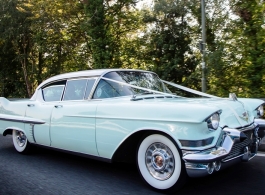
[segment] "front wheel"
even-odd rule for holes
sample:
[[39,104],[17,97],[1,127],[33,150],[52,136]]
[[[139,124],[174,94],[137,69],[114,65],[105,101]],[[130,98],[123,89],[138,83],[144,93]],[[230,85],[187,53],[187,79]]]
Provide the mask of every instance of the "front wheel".
[[17,152],[22,153],[20,154],[25,154],[29,153],[30,149],[30,144],[27,139],[26,135],[21,131],[15,130],[13,130],[12,134],[13,140],[13,144]]
[[138,168],[142,177],[145,181],[148,184],[152,187],[158,190],[163,191],[172,192],[177,190],[182,187],[185,183],[186,178],[186,174],[183,163],[180,156],[179,152],[175,144],[167,137],[163,135],[157,134],[153,134],[144,138],[140,144],[138,149],[137,158],[137,162]]

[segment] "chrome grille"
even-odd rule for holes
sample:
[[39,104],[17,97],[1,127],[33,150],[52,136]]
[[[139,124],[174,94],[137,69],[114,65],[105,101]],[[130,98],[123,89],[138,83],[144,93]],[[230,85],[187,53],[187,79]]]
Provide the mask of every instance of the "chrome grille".
[[244,131],[245,135],[246,133],[247,138],[243,142],[237,143],[234,144],[231,151],[227,157],[222,160],[222,161],[226,161],[230,159],[234,158],[244,153],[244,148],[252,143],[252,139],[251,139],[253,135],[253,131],[251,130],[247,131]]

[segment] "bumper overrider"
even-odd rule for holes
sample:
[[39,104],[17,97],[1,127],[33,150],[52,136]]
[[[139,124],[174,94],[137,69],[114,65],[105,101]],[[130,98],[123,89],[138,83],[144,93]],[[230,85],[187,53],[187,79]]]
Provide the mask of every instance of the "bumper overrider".
[[246,162],[253,158],[257,154],[258,148],[262,139],[264,136],[265,124],[265,120],[261,119],[255,119],[253,124],[249,126],[238,129],[234,129],[226,127],[223,130],[215,147],[213,148],[202,151],[191,151],[183,150],[183,159],[185,163],[187,174],[191,177],[199,177],[211,174],[215,171],[219,171],[222,167],[226,167],[232,163],[230,162],[238,162],[242,161]]

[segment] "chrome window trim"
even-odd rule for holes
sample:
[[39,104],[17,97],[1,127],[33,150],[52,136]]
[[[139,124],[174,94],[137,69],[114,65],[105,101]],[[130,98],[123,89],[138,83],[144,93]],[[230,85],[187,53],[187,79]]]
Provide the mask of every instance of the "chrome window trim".
[[67,81],[67,79],[61,79],[59,80],[54,80],[50,82],[45,84],[46,85],[42,85],[42,86],[37,88],[37,90],[40,89],[44,89],[45,88],[53,85],[53,83],[64,81]]
[[92,88],[91,89],[90,94],[89,94],[87,99],[85,100],[92,100],[92,97],[98,84],[101,77],[102,76],[98,77],[90,77],[90,79],[95,79],[95,81]]
[[72,72],[65,73],[54,76],[49,78],[43,82],[38,86],[38,89],[47,86],[47,85],[56,81],[69,80],[67,79],[84,78],[101,77],[110,72],[121,71],[127,71],[144,72],[150,72],[154,74],[153,72],[144,70],[126,69],[119,69],[115,68],[113,69],[96,69],[80,71]]
[[[94,84],[94,87],[93,85],[91,92],[93,92],[89,94],[91,95],[88,96],[88,99],[93,100],[97,100],[92,98],[98,85],[98,84],[102,78],[103,78],[105,74],[104,74],[99,77],[97,79]],[[106,74],[109,73],[108,71]]]
[[[41,91],[46,88],[51,87],[54,85],[49,86],[47,85],[51,85],[50,84],[62,81],[66,81],[66,84],[64,86],[63,92],[60,100],[58,101],[63,102],[63,98],[65,93],[65,90],[67,86],[67,82],[69,81],[76,80],[87,80],[86,85],[87,88],[88,80],[90,80],[94,79],[95,81],[92,88],[91,89],[90,93],[87,99],[84,99],[86,93],[86,89],[84,92],[83,99],[81,100],[65,100],[65,102],[68,101],[82,101],[92,99],[90,98],[92,93],[93,92],[94,92],[95,87],[97,83],[97,81],[99,77],[91,76],[93,77],[87,77],[83,76],[78,78],[74,77],[76,78],[63,79],[55,80],[48,83],[47,83],[40,88],[37,88],[36,91],[40,90],[41,88]],[[44,102],[48,102],[44,100],[43,95],[42,96],[42,101]],[[53,86],[57,86],[59,85],[55,85]],[[54,102],[56,101],[51,101]]]

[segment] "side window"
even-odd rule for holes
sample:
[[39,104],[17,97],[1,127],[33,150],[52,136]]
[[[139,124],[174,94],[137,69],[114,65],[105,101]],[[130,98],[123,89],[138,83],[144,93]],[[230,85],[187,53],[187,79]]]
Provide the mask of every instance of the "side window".
[[82,100],[84,99],[85,91],[88,79],[81,79],[79,80],[71,80],[67,81],[66,87],[63,99],[64,101],[71,100]]
[[43,95],[44,101],[60,101],[61,99],[64,87],[64,85],[52,85],[47,87],[42,90],[43,91]]

